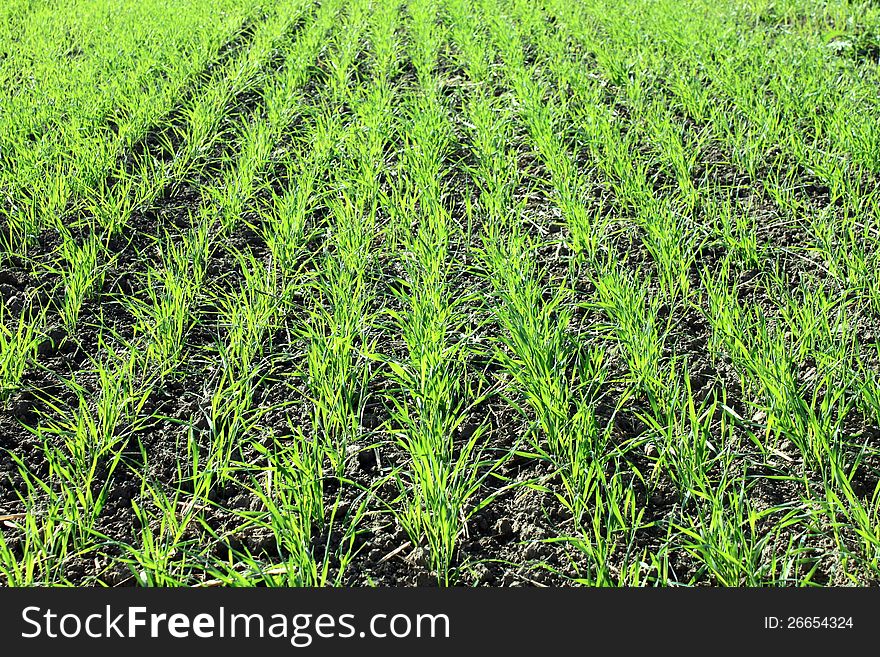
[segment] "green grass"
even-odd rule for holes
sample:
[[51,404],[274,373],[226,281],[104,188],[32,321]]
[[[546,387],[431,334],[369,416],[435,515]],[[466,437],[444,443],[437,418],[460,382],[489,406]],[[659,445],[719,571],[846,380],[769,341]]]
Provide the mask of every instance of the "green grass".
[[880,106],[880,12],[875,3],[842,1],[570,0],[222,0],[64,0],[59,7],[14,0],[0,7],[0,440],[5,447],[0,482],[0,581],[8,585],[453,585],[748,586],[869,585],[880,581]]

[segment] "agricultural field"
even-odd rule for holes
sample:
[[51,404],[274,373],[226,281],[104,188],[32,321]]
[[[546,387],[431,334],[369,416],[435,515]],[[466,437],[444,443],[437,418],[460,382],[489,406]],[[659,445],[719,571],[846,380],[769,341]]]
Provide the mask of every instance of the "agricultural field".
[[4,0],[0,6],[0,581],[4,585],[193,586],[806,586],[880,585],[880,6],[872,0]]

